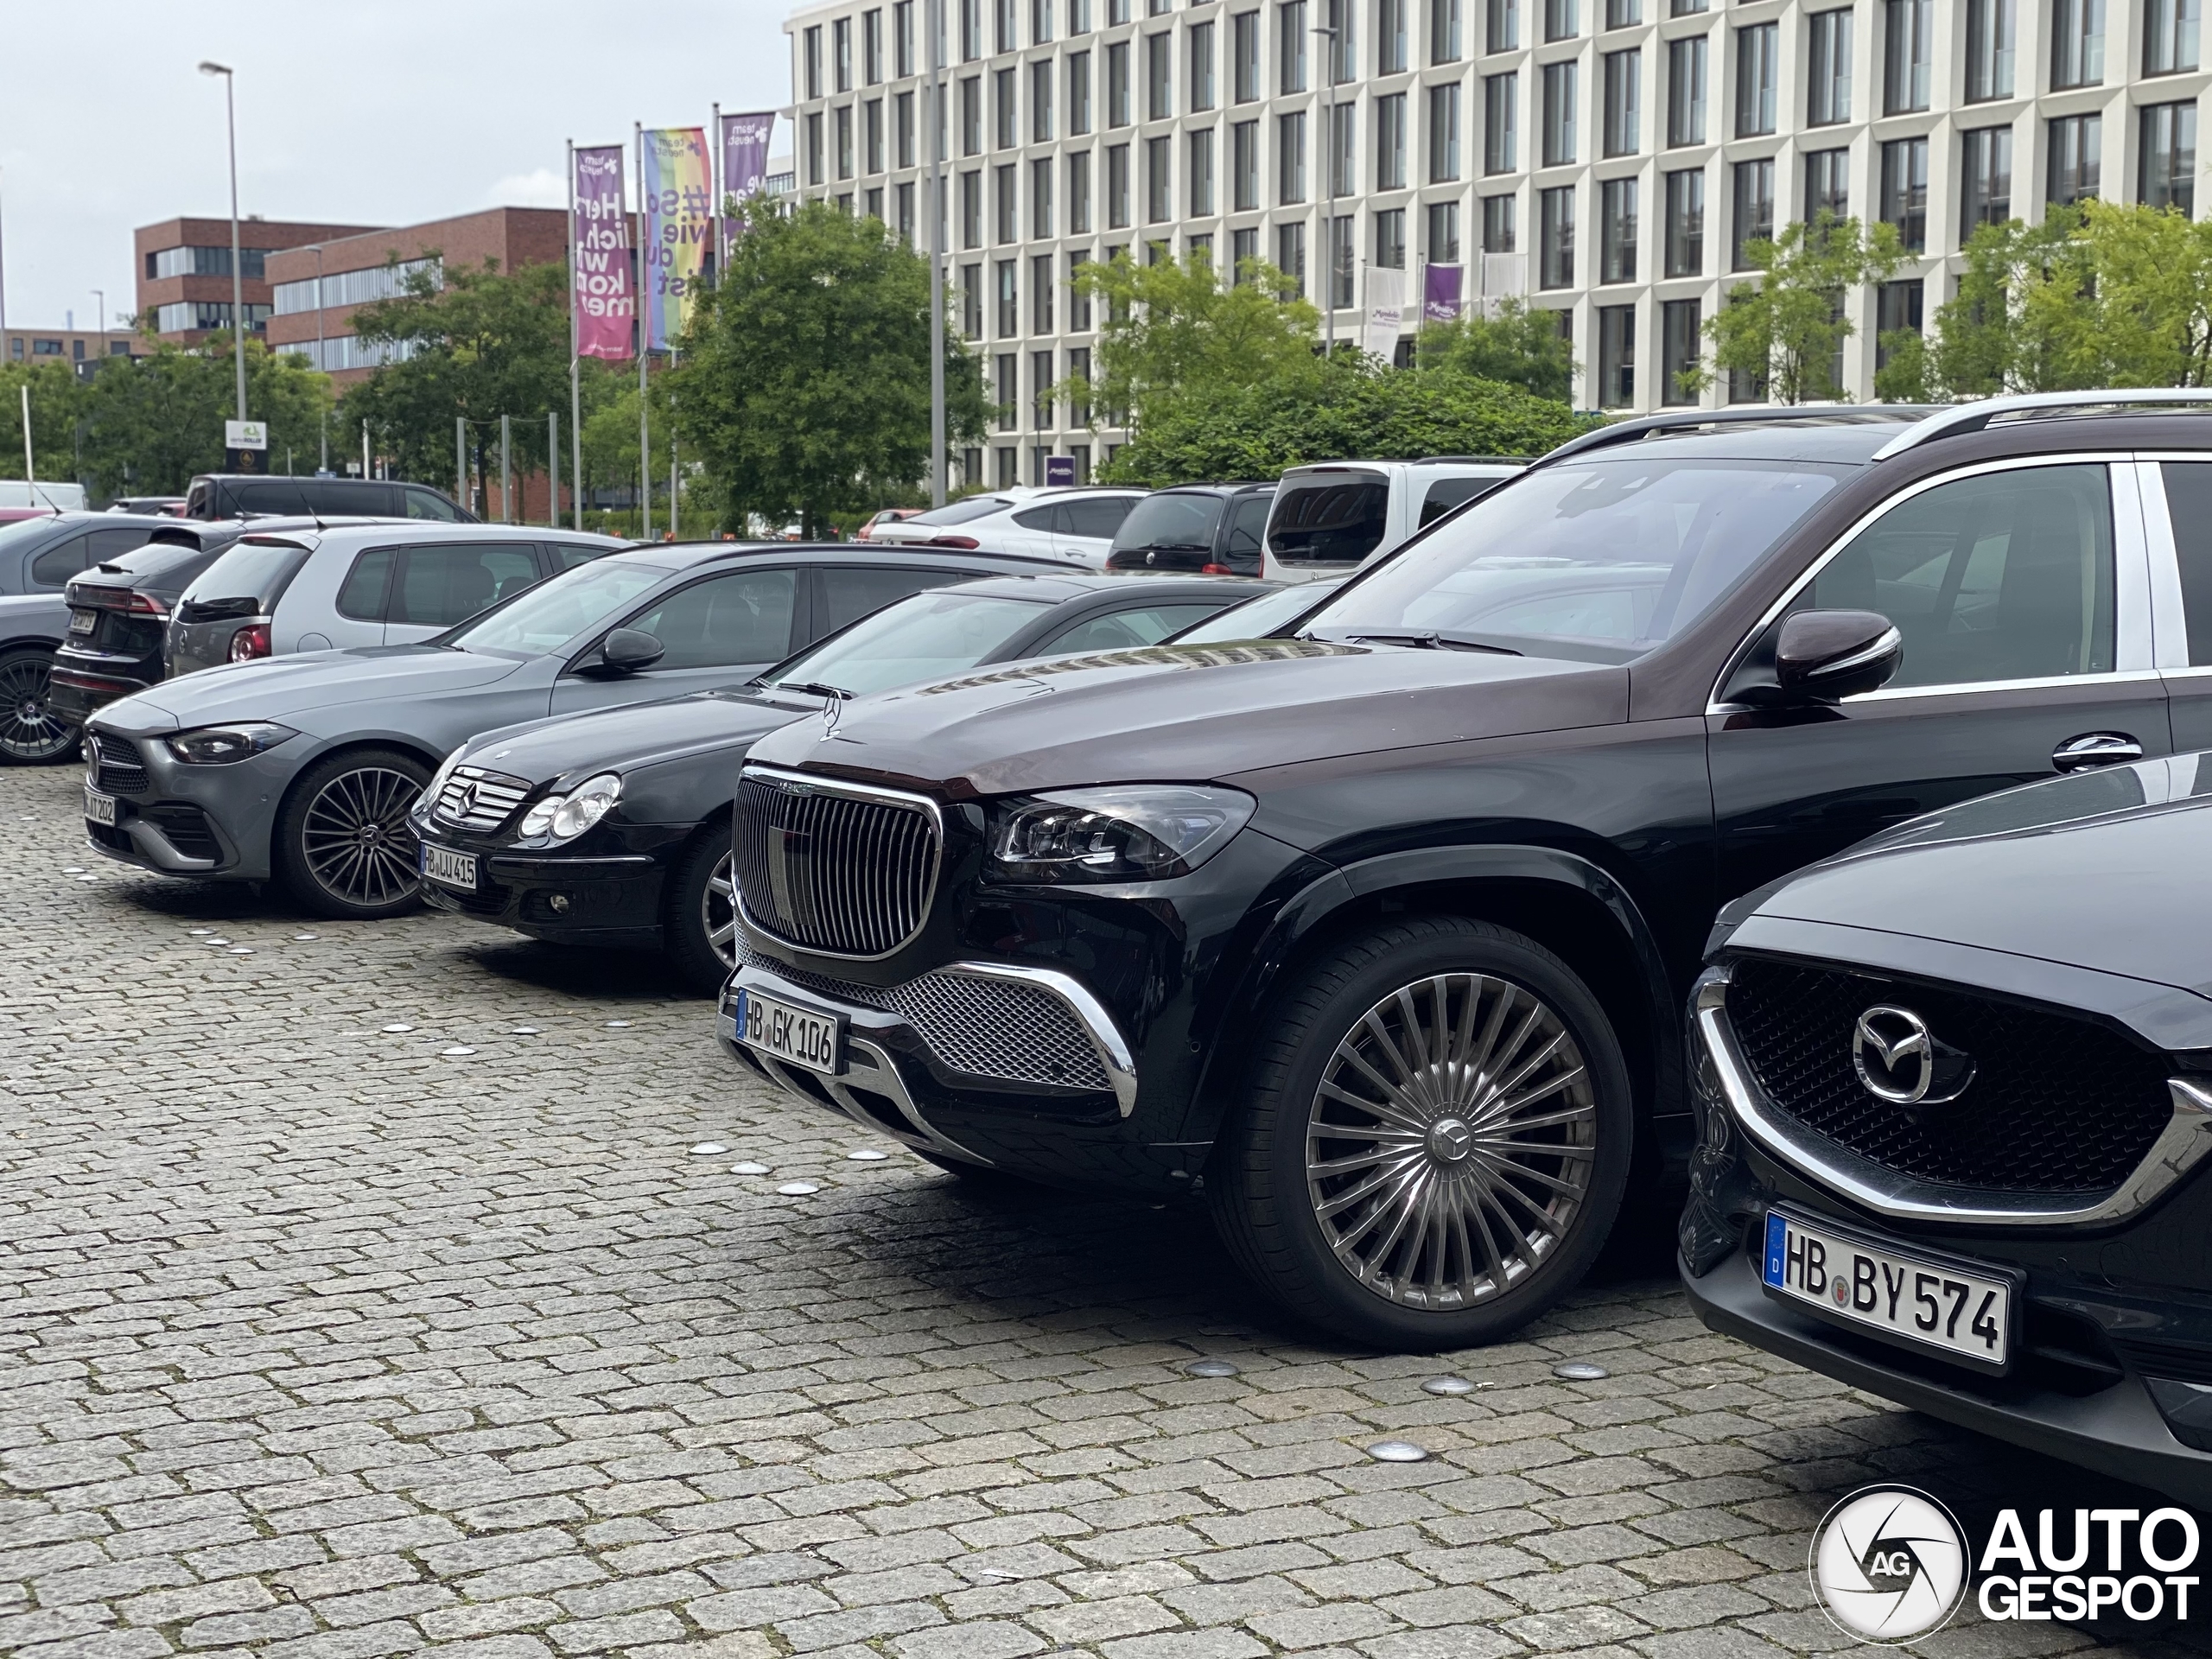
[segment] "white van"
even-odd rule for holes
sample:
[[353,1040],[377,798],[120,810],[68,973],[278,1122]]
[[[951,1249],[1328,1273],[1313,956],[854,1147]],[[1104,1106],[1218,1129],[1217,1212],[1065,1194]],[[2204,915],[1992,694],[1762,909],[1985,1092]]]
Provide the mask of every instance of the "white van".
[[1336,461],[1295,467],[1284,472],[1268,517],[1263,553],[1264,579],[1293,583],[1347,575],[1372,556],[1393,548],[1450,509],[1487,493],[1525,468],[1527,461],[1493,457],[1429,457],[1417,461]]
[[28,509],[54,512],[81,512],[88,509],[86,488],[80,484],[0,479],[0,509]]

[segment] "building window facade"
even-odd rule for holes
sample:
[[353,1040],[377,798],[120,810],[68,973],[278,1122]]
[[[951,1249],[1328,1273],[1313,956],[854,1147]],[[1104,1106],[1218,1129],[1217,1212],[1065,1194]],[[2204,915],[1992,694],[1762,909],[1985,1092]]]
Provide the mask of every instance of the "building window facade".
[[1777,125],[1779,37],[1777,23],[1769,22],[1736,29],[1737,57],[1735,135],[1738,138],[1773,134]]
[[1636,282],[1637,276],[1638,213],[1638,180],[1630,177],[1605,181],[1599,188],[1600,232],[1599,283],[1606,284]]
[[1664,276],[1669,278],[1694,277],[1703,275],[1706,174],[1701,168],[1670,172],[1665,177]]
[[1848,182],[1850,151],[1841,149],[1808,152],[1804,158],[1805,187],[1802,216],[1808,225],[1818,224],[1823,217],[1839,220],[1849,214]]
[[1603,152],[1607,158],[1635,155],[1640,150],[1640,50],[1634,48],[1605,54],[1602,59],[1603,104]]
[[1541,71],[1542,92],[1542,131],[1541,165],[1548,167],[1573,164],[1577,158],[1577,63],[1571,60],[1543,66]]
[[1885,142],[1880,149],[1879,218],[1897,229],[1903,250],[1916,255],[1925,251],[1929,143],[1925,137]]
[[1637,308],[1631,305],[1602,307],[1597,309],[1599,403],[1600,408],[1626,408],[1635,401],[1635,354]]
[[1731,270],[1739,271],[1753,268],[1748,253],[1751,242],[1772,239],[1775,226],[1774,162],[1770,158],[1735,163],[1732,173]]
[[1484,170],[1488,176],[1517,170],[1517,95],[1519,76],[1510,73],[1485,77],[1483,82],[1484,102]]
[[2147,0],[2143,72],[2146,77],[2193,72],[2199,68],[2200,0]]
[[1808,21],[1808,125],[1818,126],[1842,124],[1852,118],[1852,10],[1846,9],[1815,13]]
[[1548,290],[1572,287],[1574,283],[1575,220],[1574,186],[1546,188],[1539,193],[1539,287]]
[[1662,366],[1661,403],[1672,406],[1694,404],[1699,391],[1694,382],[1701,358],[1701,308],[1699,300],[1667,301],[1661,306]]
[[1885,8],[1884,113],[1888,116],[1928,110],[1931,93],[1932,42],[1934,0],[1887,0]]
[[1965,99],[1970,103],[2006,99],[2013,96],[2017,33],[2017,0],[1968,0],[1967,14]]
[[2101,116],[2094,113],[2052,119],[2048,124],[2048,144],[2046,200],[2056,205],[2069,205],[2098,196],[2101,183]]
[[2104,73],[2105,17],[2106,0],[2051,0],[2051,85],[2053,91],[2102,84]]
[[2007,126],[1974,130],[1961,134],[1961,243],[1981,226],[2002,224],[2012,217],[2012,128]]
[[2140,185],[2138,200],[2153,207],[2173,208],[2193,218],[2197,105],[2192,101],[2143,106],[2140,114]]
[[1667,143],[1671,147],[1701,145],[1706,142],[1707,121],[1707,38],[1702,35],[1673,40],[1668,43]]

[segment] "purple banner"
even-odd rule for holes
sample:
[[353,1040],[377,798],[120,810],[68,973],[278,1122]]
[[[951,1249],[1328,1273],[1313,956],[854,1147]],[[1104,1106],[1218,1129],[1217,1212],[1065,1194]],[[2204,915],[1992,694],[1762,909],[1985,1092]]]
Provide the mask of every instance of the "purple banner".
[[1450,321],[1457,319],[1461,312],[1465,270],[1461,265],[1430,264],[1426,270],[1422,317],[1425,321]]
[[[727,115],[722,118],[721,135],[724,208],[732,198],[741,203],[760,188],[765,181],[775,114],[772,112]],[[734,235],[739,227],[736,217],[728,219],[728,232]]]
[[633,356],[632,327],[637,312],[630,251],[629,222],[624,202],[624,151],[620,145],[575,149],[571,235],[574,255],[572,292],[579,354],[607,359],[626,359]]

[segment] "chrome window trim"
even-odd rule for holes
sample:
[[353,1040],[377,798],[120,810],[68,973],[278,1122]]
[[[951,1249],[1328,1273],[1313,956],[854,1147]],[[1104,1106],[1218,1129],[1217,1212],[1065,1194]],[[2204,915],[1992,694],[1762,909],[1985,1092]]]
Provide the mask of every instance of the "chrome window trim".
[[918,919],[914,929],[886,951],[867,955],[830,950],[788,938],[755,916],[745,904],[741,886],[736,895],[738,907],[747,922],[789,949],[825,959],[856,962],[883,962],[906,950],[926,929],[943,873],[945,847],[945,824],[941,805],[925,795],[823,777],[818,774],[749,762],[741,768],[741,776],[762,779],[785,786],[803,785],[805,791],[923,810],[936,837],[930,878],[918,906]]
[[1732,1117],[1760,1150],[1865,1210],[1893,1220],[2003,1227],[2088,1226],[2111,1224],[2138,1213],[2164,1194],[2212,1151],[2212,1090],[2184,1078],[2169,1078],[2172,1116],[2141,1161],[2113,1191],[2085,1205],[2054,1206],[2044,1194],[1980,1192],[1901,1175],[1859,1157],[1841,1163],[1825,1141],[1780,1117],[1754,1078],[1725,1015],[1729,970],[1724,966],[1700,984],[1695,999],[1694,1020]]
[[2174,454],[2137,452],[2134,467],[2149,556],[2154,660],[2164,671],[2185,671],[2190,669],[2185,603],[2178,570],[2178,548],[2172,531],[2171,505],[2164,487],[2163,464],[2168,461],[2192,461],[2199,464],[2212,463],[2212,453]]
[[[2133,452],[2092,451],[2001,459],[1936,474],[1885,498],[1837,536],[1763,613],[1727,656],[1708,693],[1707,715],[1745,712],[1750,706],[1726,702],[1720,694],[1763,632],[1781,617],[1834,559],[1866,529],[1897,506],[1930,489],[1967,478],[2013,470],[2067,465],[2105,466],[2114,506],[2115,670],[2110,674],[2052,677],[2050,683],[2076,684],[2126,678],[2132,670],[2149,668],[2156,658],[2144,642],[2150,616],[2141,507],[2133,491],[2126,492],[2133,513],[2123,513],[2120,491],[2111,483],[2113,470],[2125,467],[2133,472]],[[1955,685],[1886,689],[1842,699],[1844,705],[1885,696],[1942,694],[2027,687],[2045,682],[2012,680]],[[2133,592],[2134,602],[2124,609],[2122,594]],[[2131,641],[2130,624],[2138,631]]]
[[1059,999],[1077,1016],[1108,1077],[1116,1097],[1120,1117],[1128,1119],[1135,1109],[1137,1079],[1134,1058],[1113,1019],[1103,1005],[1081,982],[1067,974],[1046,969],[982,962],[957,962],[931,972],[974,978],[995,978],[1032,985]]

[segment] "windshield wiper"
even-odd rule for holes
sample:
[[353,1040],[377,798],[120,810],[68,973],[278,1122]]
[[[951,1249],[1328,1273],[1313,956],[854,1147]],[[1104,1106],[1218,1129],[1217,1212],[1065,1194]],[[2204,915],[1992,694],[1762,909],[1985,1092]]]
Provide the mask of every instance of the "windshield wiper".
[[849,690],[823,683],[779,681],[768,683],[768,689],[821,696],[833,700],[849,700],[855,695]]
[[1421,649],[1449,649],[1518,657],[1525,654],[1516,649],[1477,640],[1467,637],[1430,631],[1400,632],[1365,632],[1346,635],[1347,639],[1356,643],[1375,643],[1396,645]]

